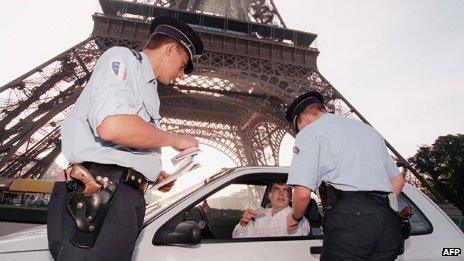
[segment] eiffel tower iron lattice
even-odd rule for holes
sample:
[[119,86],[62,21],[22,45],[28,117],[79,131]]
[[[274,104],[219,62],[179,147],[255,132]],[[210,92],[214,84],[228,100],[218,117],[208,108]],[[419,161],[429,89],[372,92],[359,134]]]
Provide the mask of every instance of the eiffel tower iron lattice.
[[[300,94],[309,90],[319,90],[325,97],[330,111],[349,117],[356,117],[367,123],[365,118],[321,75],[317,68],[318,49],[312,47],[317,35],[287,28],[272,0],[134,0],[100,0],[102,12],[93,14],[94,26],[91,36],[87,39],[0,88],[0,177],[42,178],[60,152],[59,124],[65,117],[87,82],[97,59],[108,48],[118,45],[141,50],[149,31],[149,23],[152,18],[160,15],[177,17],[191,25],[199,34],[204,43],[206,53],[195,60],[195,71],[191,74],[173,84],[174,88],[158,87],[161,100],[162,128],[179,133],[189,133],[199,138],[200,142],[222,151],[238,165],[278,165],[279,148],[286,133],[295,134],[283,117],[287,103]],[[440,201],[444,200],[407,162],[389,143],[390,150],[400,164],[411,171],[406,173],[408,182],[428,190]]]

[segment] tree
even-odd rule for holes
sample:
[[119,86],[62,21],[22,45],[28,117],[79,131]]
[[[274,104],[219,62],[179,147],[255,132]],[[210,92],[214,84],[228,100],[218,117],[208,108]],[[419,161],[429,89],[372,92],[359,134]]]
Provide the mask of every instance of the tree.
[[455,135],[439,136],[432,146],[425,145],[421,146],[415,155],[409,159],[412,165],[421,173],[427,175],[427,179],[436,190],[440,193],[448,200],[456,206],[462,211],[464,211],[464,200],[462,200],[464,196],[464,134],[459,134]]

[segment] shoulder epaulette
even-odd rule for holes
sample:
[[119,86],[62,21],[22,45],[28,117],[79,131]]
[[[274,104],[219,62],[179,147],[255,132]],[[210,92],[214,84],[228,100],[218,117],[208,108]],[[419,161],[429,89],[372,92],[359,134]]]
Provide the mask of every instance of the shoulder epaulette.
[[131,49],[131,51],[135,58],[141,63],[142,61],[142,55],[138,52],[134,50]]

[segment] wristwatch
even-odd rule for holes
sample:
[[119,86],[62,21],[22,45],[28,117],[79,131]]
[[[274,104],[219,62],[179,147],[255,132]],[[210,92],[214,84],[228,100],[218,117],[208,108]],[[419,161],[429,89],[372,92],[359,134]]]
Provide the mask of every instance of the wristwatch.
[[299,221],[298,222],[302,220],[303,216],[302,215],[299,219],[295,218],[294,212],[293,214],[292,212],[292,217],[295,221]]

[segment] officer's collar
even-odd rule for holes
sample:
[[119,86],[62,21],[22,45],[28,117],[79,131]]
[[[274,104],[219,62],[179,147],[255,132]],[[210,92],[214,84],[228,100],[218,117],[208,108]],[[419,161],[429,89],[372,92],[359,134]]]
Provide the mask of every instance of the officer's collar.
[[330,112],[326,111],[316,119],[316,120],[309,124],[304,127],[303,129],[299,130],[297,134],[301,133],[303,130],[312,128],[317,125],[324,121],[326,119],[324,118],[331,117],[328,115],[332,114]]
[[144,80],[146,83],[150,83],[155,81],[156,77],[154,73],[150,63],[148,57],[144,52],[140,52],[142,56],[141,67],[143,71],[143,76]]

